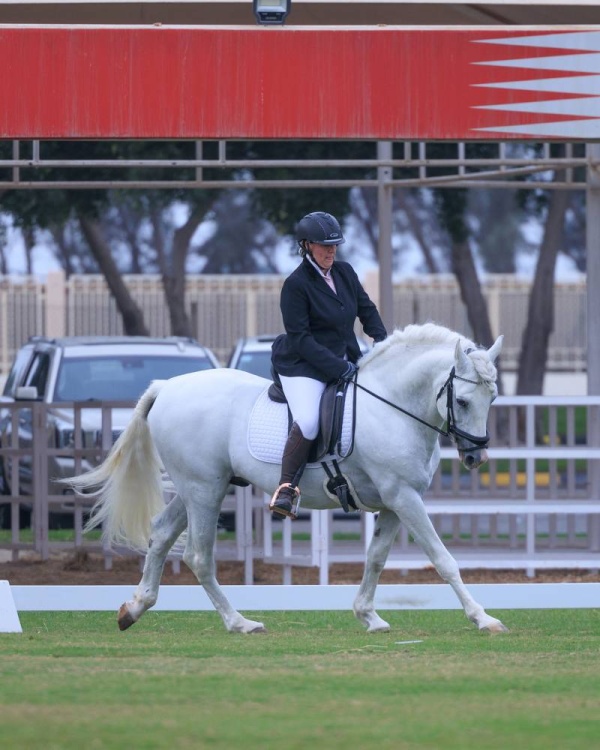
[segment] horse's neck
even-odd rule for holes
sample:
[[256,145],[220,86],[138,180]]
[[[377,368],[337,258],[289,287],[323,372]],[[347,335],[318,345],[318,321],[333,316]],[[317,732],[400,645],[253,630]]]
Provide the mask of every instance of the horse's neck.
[[362,383],[387,399],[405,408],[415,407],[423,418],[438,419],[436,397],[441,386],[448,376],[454,363],[453,351],[443,349],[415,351],[404,347],[389,358],[381,358],[380,362],[373,360],[363,373]]

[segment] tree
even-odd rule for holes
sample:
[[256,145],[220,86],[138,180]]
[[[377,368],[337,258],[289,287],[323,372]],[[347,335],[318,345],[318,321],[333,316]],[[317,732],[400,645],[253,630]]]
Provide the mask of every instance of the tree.
[[523,334],[518,369],[517,394],[522,395],[539,394],[543,392],[543,383],[546,367],[549,339],[554,326],[554,277],[557,257],[561,244],[565,219],[569,198],[567,191],[557,190],[550,191],[543,237],[539,252],[534,279],[529,298],[527,322]]
[[461,298],[467,311],[467,316],[476,342],[488,348],[494,343],[486,302],[481,287],[469,242],[470,232],[466,219],[467,193],[466,189],[439,189],[434,192],[441,223],[445,228],[450,239],[451,267],[459,286]]
[[[281,188],[276,190],[264,189],[254,191],[252,197],[255,213],[270,221],[283,234],[292,234],[296,224],[306,214],[313,211],[325,211],[334,215],[341,221],[349,212],[349,188],[322,188],[318,190],[302,188]],[[259,141],[255,142],[239,142],[233,145],[232,155],[260,159],[302,159],[320,162],[336,159],[376,159],[376,143],[363,141]],[[293,179],[319,180],[326,176],[328,180],[339,179],[350,180],[365,177],[375,177],[374,167],[335,167],[326,169],[315,167],[281,167],[277,169],[252,168],[252,174],[256,180],[263,178],[286,180]]]
[[[147,330],[140,310],[120,276],[121,271],[112,255],[110,233],[104,234],[109,220],[113,218],[121,201],[129,202],[130,207],[142,199],[138,191],[125,190],[117,192],[101,189],[67,191],[56,189],[52,190],[7,191],[3,201],[3,208],[11,213],[15,221],[25,232],[34,227],[51,230],[59,253],[67,249],[60,227],[76,217],[90,252],[107,281],[123,319],[124,328],[128,334],[137,334]],[[185,197],[194,208],[186,226],[177,229],[172,247],[165,242],[166,234],[157,233],[156,255],[160,264],[174,334],[189,335],[190,328],[185,311],[185,257],[191,236],[214,198],[214,191],[188,191]],[[194,143],[184,142],[149,143],[145,142],[105,142],[57,141],[44,144],[45,158],[51,159],[156,158],[171,159],[194,158]],[[146,199],[151,208],[155,228],[157,216],[165,206],[180,199],[183,191],[174,189],[173,191],[146,191]],[[46,169],[32,171],[31,181],[47,179],[51,176],[67,182],[73,179],[73,172],[66,169]],[[190,179],[195,175],[193,169],[163,170],[156,168],[153,175],[154,179]],[[96,169],[88,177],[93,180],[110,180],[115,178],[114,169]],[[140,170],[130,169],[126,178],[133,180],[140,179]],[[67,268],[71,265],[72,257],[62,254]],[[121,214],[121,221],[132,217],[131,210],[128,215]],[[136,257],[137,248],[133,243],[131,257]],[[85,178],[85,172],[79,172],[77,178]]]
[[517,191],[504,188],[497,190],[493,189],[483,190],[468,190],[468,209],[473,239],[477,246],[479,259],[487,273],[512,274],[516,272],[516,260],[518,253],[527,245],[522,233],[524,214],[517,201]]
[[225,191],[214,204],[210,216],[214,226],[214,232],[192,250],[203,260],[202,272],[207,274],[218,273],[229,273],[240,274],[261,272],[266,273],[277,273],[277,267],[273,256],[273,252],[279,237],[272,224],[264,219],[258,218],[252,210],[252,200],[247,191],[237,190]]
[[84,236],[106,280],[123,320],[124,331],[129,335],[145,336],[149,333],[145,324],[142,311],[132,298],[114,261],[110,247],[105,239],[100,223],[84,214],[80,214],[78,218]]

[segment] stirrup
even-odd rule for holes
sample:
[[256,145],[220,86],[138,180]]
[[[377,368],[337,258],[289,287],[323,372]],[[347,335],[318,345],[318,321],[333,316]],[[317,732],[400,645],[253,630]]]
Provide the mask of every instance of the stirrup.
[[[276,489],[270,501],[269,508],[271,512],[282,516],[291,518],[293,521],[297,518],[300,505],[300,491],[298,487],[293,486],[289,483],[282,483]],[[294,494],[293,499],[279,498],[279,494],[282,489],[291,489]],[[280,504],[276,504],[279,500]]]

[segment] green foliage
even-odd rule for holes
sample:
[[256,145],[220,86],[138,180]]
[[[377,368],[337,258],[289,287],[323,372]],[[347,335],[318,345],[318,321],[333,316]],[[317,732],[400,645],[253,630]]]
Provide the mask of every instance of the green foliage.
[[[325,211],[334,215],[341,221],[349,212],[349,188],[299,189],[283,189],[254,191],[252,198],[255,211],[270,221],[284,234],[293,234],[296,223],[306,214],[313,211]],[[232,145],[231,154],[244,158],[283,160],[302,159],[320,161],[336,159],[376,159],[376,146],[373,142],[351,141],[258,141],[254,142],[241,142]],[[281,167],[274,169],[252,169],[255,179],[310,179],[347,180],[376,176],[375,168],[335,168],[309,167],[301,168]]]
[[273,612],[253,614],[270,628],[266,635],[246,636],[226,634],[216,613],[149,613],[127,633],[118,633],[114,613],[21,613],[24,633],[0,635],[0,746],[33,750],[73,750],[85,747],[106,749],[213,748],[354,748],[447,750],[525,748],[529,750],[587,750],[597,744],[600,685],[600,613],[596,610],[495,612],[513,629],[510,634],[493,638],[479,633],[458,611],[440,612],[395,611],[385,615],[393,627],[390,633],[367,635],[349,612]]

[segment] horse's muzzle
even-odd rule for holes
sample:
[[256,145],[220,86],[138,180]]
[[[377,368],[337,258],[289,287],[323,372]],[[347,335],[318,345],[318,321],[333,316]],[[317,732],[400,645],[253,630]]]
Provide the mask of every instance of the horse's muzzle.
[[486,449],[473,449],[471,450],[460,450],[458,451],[461,462],[468,470],[474,470],[488,461],[488,453]]

